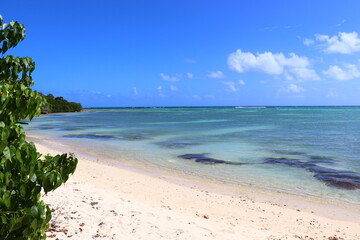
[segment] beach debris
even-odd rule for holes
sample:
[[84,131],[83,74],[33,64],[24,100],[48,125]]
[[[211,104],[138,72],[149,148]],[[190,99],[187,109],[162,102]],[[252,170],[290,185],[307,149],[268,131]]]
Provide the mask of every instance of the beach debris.
[[335,236],[331,236],[333,237],[329,237],[328,240],[344,240],[344,238]]
[[114,216],[118,216],[118,213],[114,210],[110,210],[111,214],[112,212]]
[[68,233],[68,229],[64,228],[63,228],[55,223],[53,221],[50,225],[50,227],[44,232],[49,233],[51,233],[47,236],[50,238],[52,238],[56,236],[56,233],[64,233],[66,236]]
[[205,219],[209,219],[209,216],[206,214],[205,213],[202,217]]
[[208,165],[222,164],[235,165],[244,165],[244,163],[228,161],[216,159],[209,157],[205,156],[209,154],[204,153],[202,154],[186,154],[178,156],[179,158],[191,160],[195,160],[195,162],[196,162]]

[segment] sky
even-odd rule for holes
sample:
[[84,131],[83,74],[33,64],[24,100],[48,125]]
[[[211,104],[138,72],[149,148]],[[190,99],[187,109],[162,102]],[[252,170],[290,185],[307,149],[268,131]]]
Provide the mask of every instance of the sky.
[[6,22],[13,20],[25,24],[27,38],[15,48],[7,52],[12,55],[32,57],[36,64],[36,69],[33,74],[35,90],[81,103],[85,107],[192,106],[289,106],[360,105],[360,0],[291,0],[254,0],[250,1],[236,0],[61,0],[18,0],[0,6],[0,13]]

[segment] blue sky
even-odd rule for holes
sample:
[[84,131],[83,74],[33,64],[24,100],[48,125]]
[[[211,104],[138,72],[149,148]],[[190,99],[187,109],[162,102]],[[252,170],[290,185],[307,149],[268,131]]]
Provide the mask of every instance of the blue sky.
[[325,0],[311,1],[307,0],[281,1],[255,0],[251,1],[217,0],[172,0],[141,0],[76,0],[30,1],[20,0],[1,6],[1,13],[5,21],[15,20],[25,25],[28,37],[8,54],[32,57],[37,65],[34,75],[36,90],[82,103],[84,107],[175,106],[227,106],[290,105],[360,105],[360,0],[341,1]]

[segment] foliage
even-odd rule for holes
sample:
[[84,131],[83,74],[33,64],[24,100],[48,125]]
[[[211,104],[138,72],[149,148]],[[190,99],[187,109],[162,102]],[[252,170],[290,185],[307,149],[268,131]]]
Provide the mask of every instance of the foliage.
[[27,118],[31,120],[34,117],[39,115],[44,99],[39,93],[31,89],[33,82],[31,74],[35,68],[35,63],[28,57],[3,56],[7,50],[14,47],[25,38],[25,29],[23,25],[13,21],[8,24],[3,24],[2,16],[0,15],[0,137],[0,239],[20,239],[33,240],[46,239],[45,231],[51,218],[51,212],[48,206],[40,199],[42,190],[46,193],[55,189],[68,180],[70,174],[74,173],[78,160],[71,154],[65,154],[54,156],[42,156],[38,153],[34,144],[26,141],[24,129],[16,124],[17,121]]
[[51,94],[47,94],[49,95],[44,96],[46,100],[46,104],[44,108],[43,107],[43,112],[53,113],[62,112],[78,112],[82,110],[82,105],[79,103],[73,102],[69,102],[62,97],[55,97]]

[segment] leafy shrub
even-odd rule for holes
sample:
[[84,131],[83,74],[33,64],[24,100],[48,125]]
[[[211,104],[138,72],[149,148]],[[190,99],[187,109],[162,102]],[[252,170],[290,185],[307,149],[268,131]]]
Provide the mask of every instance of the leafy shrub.
[[44,99],[39,93],[29,88],[34,84],[31,75],[35,68],[35,63],[28,57],[3,56],[7,50],[14,47],[25,38],[25,29],[23,25],[12,21],[8,24],[4,23],[0,14],[0,52],[2,56],[0,60],[0,239],[20,239],[33,240],[46,239],[45,231],[51,218],[51,212],[48,206],[40,199],[42,190],[46,193],[55,189],[68,180],[70,174],[74,173],[78,161],[73,154],[65,154],[53,156],[47,155],[43,157],[38,153],[34,144],[26,141],[24,129],[16,124],[17,121],[27,118],[31,119],[39,115]]

